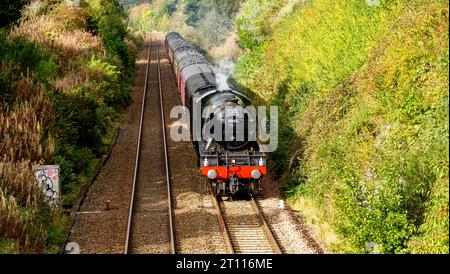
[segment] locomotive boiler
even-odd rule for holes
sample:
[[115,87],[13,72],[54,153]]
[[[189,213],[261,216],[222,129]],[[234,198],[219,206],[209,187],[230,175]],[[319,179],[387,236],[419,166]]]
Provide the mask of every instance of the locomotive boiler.
[[[261,152],[259,144],[256,139],[257,123],[257,117],[246,109],[252,104],[247,97],[233,89],[220,90],[216,81],[216,76],[212,67],[204,56],[195,48],[187,43],[181,35],[175,32],[166,34],[165,43],[165,48],[172,66],[176,79],[178,91],[183,105],[191,111],[190,132],[198,157],[198,162],[201,174],[207,179],[218,196],[231,196],[242,191],[251,193],[260,188],[260,179],[267,174],[267,170],[265,154]],[[201,116],[195,115],[197,109]]]

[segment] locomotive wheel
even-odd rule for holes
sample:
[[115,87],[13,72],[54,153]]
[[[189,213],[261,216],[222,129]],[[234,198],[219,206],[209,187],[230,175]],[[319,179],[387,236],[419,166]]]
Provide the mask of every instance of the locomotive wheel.
[[253,195],[255,193],[254,188],[254,182],[250,182],[252,183],[249,183],[248,188],[248,192]]
[[220,197],[224,196],[222,194],[221,185],[220,183],[216,183],[215,191],[216,195],[216,197]]

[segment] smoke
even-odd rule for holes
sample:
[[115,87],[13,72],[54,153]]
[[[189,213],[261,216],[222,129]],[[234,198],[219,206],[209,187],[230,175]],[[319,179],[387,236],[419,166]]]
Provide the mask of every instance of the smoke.
[[218,85],[218,89],[221,90],[225,90],[230,89],[230,85],[229,87],[228,82],[229,79],[232,75],[234,71],[235,65],[231,58],[227,57],[225,57],[214,63],[213,69],[216,75],[216,81]]

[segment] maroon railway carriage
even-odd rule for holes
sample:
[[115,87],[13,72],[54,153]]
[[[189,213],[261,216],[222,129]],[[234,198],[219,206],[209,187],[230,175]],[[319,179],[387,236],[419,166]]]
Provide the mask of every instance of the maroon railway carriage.
[[194,91],[200,88],[204,91],[213,90],[217,88],[215,79],[215,75],[211,67],[203,55],[198,52],[195,48],[187,44],[185,40],[177,33],[169,33],[166,37],[165,45],[170,61],[173,66],[173,70],[177,79],[177,84],[182,102],[184,106],[190,107],[189,97],[192,97],[185,91],[188,90]]

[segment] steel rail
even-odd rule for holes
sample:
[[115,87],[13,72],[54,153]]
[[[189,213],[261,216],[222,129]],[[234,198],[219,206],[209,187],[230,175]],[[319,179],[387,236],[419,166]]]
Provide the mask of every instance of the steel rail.
[[[252,207],[258,216],[263,229],[264,233],[272,248],[272,251],[276,254],[281,254],[283,253],[277,241],[274,236],[266,219],[255,197],[252,194],[250,201]],[[225,241],[228,251],[232,254],[236,254],[236,249],[235,244],[231,238],[228,226],[224,215],[223,210],[218,201],[213,191],[211,191],[212,201],[215,208],[217,209],[219,222],[220,226],[221,226]]]
[[141,144],[142,136],[144,115],[146,98],[148,85],[148,80],[150,63],[152,48],[152,39],[150,38],[148,53],[146,72],[144,88],[142,103],[138,140],[137,148],[136,153],[135,166],[131,197],[129,214],[128,215],[128,220],[126,237],[124,254],[129,254],[129,246],[130,240],[132,219],[134,206],[135,194],[136,188],[139,169],[139,165]]
[[253,207],[258,213],[267,237],[273,248],[275,252],[275,254],[282,254],[282,251],[277,241],[274,236],[266,219],[254,195],[251,195],[251,201],[250,201]]
[[158,44],[156,47],[157,57],[157,65],[158,77],[160,97],[161,112],[162,122],[163,135],[164,147],[165,162],[166,176],[167,189],[168,197],[169,221],[170,237],[171,253],[176,254],[175,239],[173,221],[172,202],[171,191],[171,183],[168,154],[168,149],[166,132],[165,123],[165,118],[163,98],[162,85],[161,78],[160,59],[159,50],[160,48]]
[[228,230],[222,210],[217,200],[217,198],[214,192],[215,191],[211,189],[211,198],[213,205],[216,209],[219,214],[218,215],[218,220],[222,230],[224,237],[225,243],[229,253],[231,254],[235,254],[235,250]]

